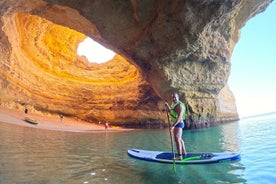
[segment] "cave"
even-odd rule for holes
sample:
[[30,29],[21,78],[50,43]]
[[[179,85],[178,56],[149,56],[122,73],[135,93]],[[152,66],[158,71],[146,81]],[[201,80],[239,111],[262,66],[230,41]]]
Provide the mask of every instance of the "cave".
[[[166,115],[164,111],[164,101],[170,101],[171,92],[177,91],[187,107],[187,128],[196,128],[239,119],[235,103],[235,99],[227,84],[227,80],[231,71],[231,55],[234,47],[239,38],[239,32],[248,19],[265,10],[272,0],[258,1],[217,1],[213,0],[207,1],[139,1],[135,0],[125,1],[85,1],[81,3],[76,0],[39,0],[28,2],[21,0],[5,0],[0,3],[1,20],[0,41],[1,76],[0,81],[1,86],[0,99],[1,106],[12,109],[23,109],[27,106],[33,113],[58,114],[74,117],[93,123],[104,121],[123,127],[161,127],[166,126]],[[100,64],[91,62],[86,58],[77,54],[78,45],[87,37],[91,38],[117,54],[108,62]]]

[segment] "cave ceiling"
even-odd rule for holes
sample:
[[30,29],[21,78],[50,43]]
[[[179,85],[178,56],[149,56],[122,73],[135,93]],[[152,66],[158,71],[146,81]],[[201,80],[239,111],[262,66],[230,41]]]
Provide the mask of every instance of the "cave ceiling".
[[[169,101],[171,92],[178,91],[188,109],[188,121],[193,124],[202,123],[234,119],[238,118],[234,97],[227,85],[227,80],[231,70],[231,55],[234,47],[239,38],[239,31],[251,17],[265,10],[271,0],[210,1],[144,1],[130,0],[120,1],[34,0],[30,1],[16,0],[4,0],[0,2],[1,20],[0,40],[1,54],[1,86],[0,101],[2,106],[21,109],[27,105],[31,110],[47,113],[68,115],[93,122],[106,121],[119,125],[143,125],[165,122],[166,118],[163,111],[163,101]],[[78,45],[88,36],[115,52],[115,57],[106,63],[98,64],[89,62],[86,57],[77,55]]]

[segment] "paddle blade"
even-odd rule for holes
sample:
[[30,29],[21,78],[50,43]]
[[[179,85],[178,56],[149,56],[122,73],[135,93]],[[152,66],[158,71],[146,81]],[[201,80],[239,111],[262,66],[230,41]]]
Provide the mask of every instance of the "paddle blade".
[[175,159],[173,162],[173,172],[176,173],[176,168]]

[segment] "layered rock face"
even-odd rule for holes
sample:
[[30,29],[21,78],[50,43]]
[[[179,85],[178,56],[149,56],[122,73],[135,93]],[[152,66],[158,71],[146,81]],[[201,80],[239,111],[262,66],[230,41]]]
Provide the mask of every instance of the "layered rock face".
[[[187,122],[189,128],[207,126],[218,122],[238,119],[234,98],[226,83],[230,72],[231,64],[230,59],[233,48],[239,37],[239,31],[249,18],[262,11],[268,6],[271,0],[210,1],[167,1],[139,1],[135,0],[115,1],[107,1],[98,0],[94,1],[62,0],[34,0],[30,1],[16,0],[1,0],[0,5],[1,25],[0,36],[0,82],[1,86],[0,99],[1,106],[22,109],[26,106],[32,110],[46,113],[61,114],[77,117],[91,122],[106,121],[114,125],[144,127],[163,126],[166,121],[166,116],[163,111],[164,101],[171,101],[170,96],[173,91],[179,92],[181,98],[187,105],[188,111]],[[104,64],[97,64],[89,63],[86,58],[78,56],[76,51],[79,43],[88,36],[116,52],[116,56],[110,61]]]

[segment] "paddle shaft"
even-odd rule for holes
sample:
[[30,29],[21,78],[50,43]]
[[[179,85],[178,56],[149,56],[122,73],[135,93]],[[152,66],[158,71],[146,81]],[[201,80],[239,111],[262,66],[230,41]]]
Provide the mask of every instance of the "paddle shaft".
[[166,112],[169,126],[170,139],[171,143],[171,148],[174,159],[175,161],[174,147],[172,135],[171,130],[171,125],[168,111],[167,110],[167,106],[166,108]]

